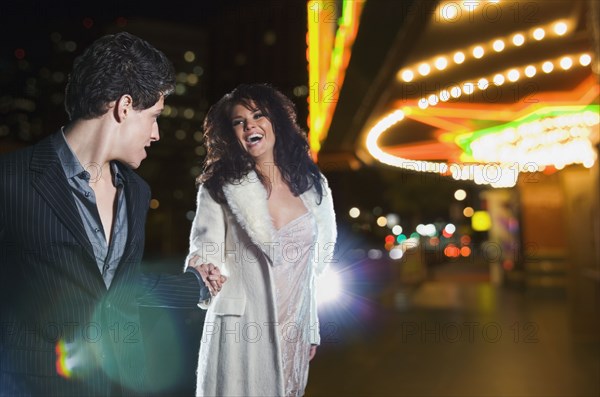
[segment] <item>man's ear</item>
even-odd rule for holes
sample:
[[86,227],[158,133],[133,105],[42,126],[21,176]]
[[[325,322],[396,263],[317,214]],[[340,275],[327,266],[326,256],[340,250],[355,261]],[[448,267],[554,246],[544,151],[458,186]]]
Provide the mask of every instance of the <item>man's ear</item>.
[[125,94],[116,101],[114,111],[116,120],[123,123],[126,119],[133,110],[133,101],[131,95]]

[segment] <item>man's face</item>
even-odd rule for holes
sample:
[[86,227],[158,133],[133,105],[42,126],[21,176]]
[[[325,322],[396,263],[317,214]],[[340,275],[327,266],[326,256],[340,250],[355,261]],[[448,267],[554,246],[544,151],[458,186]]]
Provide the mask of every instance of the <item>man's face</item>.
[[126,118],[123,122],[123,126],[120,132],[118,153],[120,154],[118,159],[135,169],[139,167],[141,163],[146,157],[146,148],[150,146],[152,142],[158,141],[160,138],[157,120],[164,107],[164,98],[162,95],[159,100],[151,107],[143,110],[133,110],[128,113]]

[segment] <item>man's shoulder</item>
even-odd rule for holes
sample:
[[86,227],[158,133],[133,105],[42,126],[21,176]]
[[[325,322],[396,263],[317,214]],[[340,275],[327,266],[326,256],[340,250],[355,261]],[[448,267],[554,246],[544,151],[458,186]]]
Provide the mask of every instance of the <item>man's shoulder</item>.
[[30,160],[33,154],[35,145],[33,145],[26,147],[22,148],[12,151],[0,154],[0,174],[14,175],[20,172],[26,172],[29,168]]
[[0,153],[0,162],[7,162],[22,158],[27,158],[31,157],[31,153],[33,152],[34,148],[37,144],[27,146],[23,147],[18,147],[17,149],[6,152]]
[[50,161],[53,154],[51,141],[52,135],[46,137],[34,144],[8,152],[0,154],[0,172],[3,173],[9,172],[10,175],[19,172],[27,172],[30,168],[33,157],[37,154],[41,155],[40,160],[40,166]]
[[19,146],[15,149],[7,152],[0,153],[0,162],[14,161],[16,159],[28,159],[32,157],[35,152],[41,149],[44,150],[52,150],[52,143],[51,143],[53,134],[52,134],[43,138],[37,142],[26,146]]

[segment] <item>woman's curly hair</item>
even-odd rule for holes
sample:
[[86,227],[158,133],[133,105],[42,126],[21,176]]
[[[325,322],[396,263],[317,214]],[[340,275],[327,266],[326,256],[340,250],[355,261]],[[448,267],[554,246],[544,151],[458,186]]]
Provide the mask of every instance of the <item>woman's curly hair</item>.
[[[298,196],[314,186],[318,194],[320,203],[323,195],[322,178],[318,168],[309,155],[309,147],[305,132],[297,125],[295,108],[291,100],[279,91],[268,84],[242,84],[224,96],[210,108],[204,121],[204,136],[207,153],[202,174],[197,178],[197,182],[205,186],[215,201],[225,203],[223,187],[226,183],[237,183],[251,171],[255,169],[256,164],[253,158],[246,152],[234,133],[231,116],[234,107],[240,104],[251,110],[259,109],[271,123],[276,137],[274,148],[274,159],[283,179],[294,195]],[[270,193],[270,183],[267,177],[257,172],[258,176]]]

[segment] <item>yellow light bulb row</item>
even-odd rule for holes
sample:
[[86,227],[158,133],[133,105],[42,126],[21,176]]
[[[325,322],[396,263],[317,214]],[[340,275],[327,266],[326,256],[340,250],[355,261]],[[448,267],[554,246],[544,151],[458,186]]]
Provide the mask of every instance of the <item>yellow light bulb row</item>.
[[369,131],[366,141],[367,151],[377,160],[388,165],[412,171],[435,173],[445,175],[449,174],[456,180],[471,180],[478,184],[489,184],[494,187],[511,187],[515,185],[518,175],[518,171],[514,167],[500,166],[496,164],[449,164],[441,162],[432,162],[408,159],[395,156],[385,152],[378,146],[377,142],[380,136],[387,130],[405,118],[405,113],[401,110],[396,110],[382,119]]
[[[511,163],[515,165],[515,169],[520,172],[532,172],[541,171],[547,166],[553,166],[557,169],[561,169],[570,164],[580,164],[587,168],[591,168],[595,163],[597,156],[589,139],[581,137],[575,137],[566,141],[564,140],[548,143],[542,137],[538,140],[532,139],[526,140],[520,145],[500,144],[492,149],[478,148],[473,148],[473,156],[486,162],[493,163],[506,164]],[[562,132],[557,131],[550,133],[554,135],[560,135]]]
[[367,149],[372,156],[379,161],[385,164],[409,170],[425,172],[430,172],[444,174],[448,172],[448,167],[446,163],[424,161],[407,159],[395,156],[385,152],[379,147],[377,142],[380,136],[386,131],[404,119],[405,115],[405,111],[398,109],[389,114],[376,123],[367,134],[366,143]]
[[395,110],[375,124],[369,132],[366,141],[367,151],[377,160],[385,164],[407,170],[414,171],[434,173],[445,175],[449,174],[456,180],[471,180],[478,184],[489,184],[494,187],[510,187],[515,186],[519,170],[509,166],[503,166],[496,164],[449,164],[441,162],[432,162],[408,159],[395,156],[385,152],[378,146],[377,142],[380,136],[387,130],[405,118],[405,112],[401,110]]
[[587,111],[577,114],[550,117],[520,125],[516,128],[506,128],[500,132],[483,136],[471,142],[472,157],[477,161],[489,163],[514,163],[520,165],[519,171],[537,171],[539,167],[543,167],[551,165],[559,169],[568,164],[581,164],[587,168],[592,167],[596,159],[596,154],[592,146],[590,138],[591,132],[590,128],[599,124],[600,116],[592,111]]
[[[469,13],[473,13],[478,7],[482,3],[479,1],[469,1],[457,2],[449,1],[443,3],[439,5],[435,13],[437,17],[435,21],[440,21],[455,22],[458,17],[459,19],[459,13],[462,14],[463,9]],[[487,3],[498,4],[500,0],[488,0]]]
[[418,62],[406,68],[402,69],[398,72],[397,78],[404,82],[410,82],[416,79],[420,76],[425,77],[438,71],[442,71],[451,66],[452,61],[456,66],[464,63],[470,55],[474,59],[480,59],[484,57],[486,53],[501,52],[512,44],[516,48],[526,43],[526,34],[531,42],[539,42],[546,38],[558,38],[563,36],[568,32],[569,28],[568,24],[563,20],[559,20],[546,25],[531,29],[527,33],[519,32],[514,33],[508,36],[499,37],[488,42],[474,45],[467,51],[459,51],[452,53],[439,54],[425,61]]
[[[520,172],[534,172],[541,171],[546,167],[542,164],[536,164],[529,158],[522,158],[527,162],[518,162],[514,161],[510,164],[493,162],[485,164],[464,164],[413,160],[392,155],[381,149],[377,143],[381,135],[389,129],[404,119],[406,113],[412,112],[409,106],[402,110],[398,109],[385,116],[370,129],[365,142],[368,151],[374,159],[388,165],[413,171],[436,173],[444,175],[450,174],[454,180],[470,180],[478,184],[487,184],[495,188],[510,187],[515,186]],[[549,149],[545,158],[554,158],[556,162],[552,163],[559,170],[566,165],[576,163],[589,167],[596,161],[596,155],[591,146],[589,139],[585,142],[577,139],[568,148],[555,146]],[[515,83],[520,78],[522,70],[524,76],[530,78],[536,75],[539,64],[544,73],[551,73],[554,69],[554,65],[558,64],[564,70],[569,70],[573,65],[573,58],[578,58],[580,66],[588,66],[592,59],[588,53],[569,55],[539,63],[537,67],[533,65],[529,65],[518,68],[512,68],[505,72],[507,78]],[[441,90],[436,99],[430,95],[428,99],[421,98],[419,105],[427,103],[424,108],[437,105],[440,99],[459,98],[463,92],[470,93],[474,92],[475,86],[482,91],[490,87],[485,78],[479,78],[477,84],[470,82],[463,83],[463,90],[457,85],[448,90]],[[505,82],[504,74],[496,74],[492,79],[495,85],[501,85]],[[597,125],[596,119],[585,113],[587,124]],[[565,149],[570,153],[564,154]]]
[[484,91],[492,86],[500,86],[507,82],[510,83],[515,83],[523,78],[533,78],[540,70],[546,74],[552,73],[559,67],[563,70],[568,70],[576,65],[574,59],[578,60],[578,66],[585,67],[591,64],[592,59],[589,53],[567,55],[550,60],[543,61],[538,63],[519,67],[514,67],[492,76],[487,76],[453,85],[441,90],[436,94],[431,94],[426,97],[421,97],[418,102],[419,108],[424,109],[430,106],[434,106],[440,103],[459,98],[464,94],[471,95],[477,90]]

